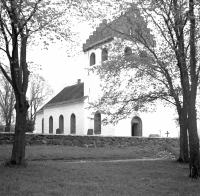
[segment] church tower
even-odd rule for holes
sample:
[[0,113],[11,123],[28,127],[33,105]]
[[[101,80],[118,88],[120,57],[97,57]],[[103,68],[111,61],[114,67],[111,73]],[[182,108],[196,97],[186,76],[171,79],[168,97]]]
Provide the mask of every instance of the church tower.
[[92,68],[92,66],[99,65],[103,61],[108,60],[108,50],[106,47],[106,43],[110,42],[114,39],[111,32],[106,25],[107,25],[107,21],[103,19],[103,22],[96,29],[91,36],[87,39],[85,44],[83,44],[84,58],[84,69],[85,67],[84,76],[84,88],[85,96],[89,96],[90,101],[92,101],[97,100],[100,92],[100,81],[98,76],[93,73],[88,71],[89,68]]
[[[88,72],[88,69],[96,65],[101,65],[101,62],[109,60],[109,55],[113,52],[109,50],[109,44],[120,38],[127,41],[128,44],[132,43],[132,40],[135,35],[132,28],[134,23],[139,17],[138,13],[132,11],[121,15],[116,19],[111,22],[107,23],[107,21],[103,20],[93,33],[89,37],[83,45],[85,74],[84,75],[84,96],[88,96],[88,101],[92,102],[99,99],[101,96],[100,80],[99,76],[91,72]],[[105,131],[102,135],[113,135],[142,136],[142,122],[138,123],[129,119],[119,123],[117,126],[110,126],[102,127]],[[96,111],[88,111],[87,117],[91,118],[93,117],[95,122],[95,115],[101,115]],[[132,52],[130,47],[128,45],[121,49],[124,54]],[[146,31],[146,35],[149,36],[151,31],[145,26],[144,27]],[[127,132],[128,133],[122,132],[122,129],[125,130],[125,127]],[[89,123],[89,127],[92,127],[92,122]],[[103,118],[103,116],[100,116],[99,120]],[[95,124],[94,126],[94,134],[95,132]],[[129,22],[133,19],[132,23]],[[153,43],[153,38],[151,37]]]

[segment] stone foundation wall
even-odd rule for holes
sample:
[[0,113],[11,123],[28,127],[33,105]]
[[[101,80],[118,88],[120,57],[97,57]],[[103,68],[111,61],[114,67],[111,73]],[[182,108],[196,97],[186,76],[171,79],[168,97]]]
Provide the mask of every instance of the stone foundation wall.
[[[26,134],[26,144],[29,145],[61,145],[68,146],[89,147],[126,147],[133,146],[141,144],[154,145],[159,144],[161,145],[165,143],[169,143],[173,146],[179,146],[179,139],[177,138],[160,138],[138,137],[114,137],[92,136],[88,136],[66,135],[56,135],[30,134]],[[13,133],[0,133],[0,145],[3,144],[12,144],[13,140]]]

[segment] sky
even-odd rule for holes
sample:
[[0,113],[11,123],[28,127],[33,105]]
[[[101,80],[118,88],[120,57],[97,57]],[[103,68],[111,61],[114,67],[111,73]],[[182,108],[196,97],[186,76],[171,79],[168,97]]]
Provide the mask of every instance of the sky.
[[[36,46],[32,48],[30,53],[28,55],[28,60],[41,65],[41,70],[37,70],[37,72],[45,78],[54,91],[55,95],[65,87],[76,83],[78,78],[79,79],[83,79],[83,73],[84,69],[83,60],[83,53],[81,53],[72,57],[68,57],[68,52],[69,52],[67,47],[61,46],[61,43],[58,41],[57,43],[49,45],[48,50],[44,49],[41,48],[43,47]],[[78,33],[80,33],[80,37],[81,43],[79,47],[78,46],[77,51],[82,51],[82,46],[83,44],[89,36],[92,31],[90,26],[86,23],[80,23],[82,24],[77,24],[76,28],[80,30],[84,29],[85,30]],[[66,41],[66,45],[69,44]]]

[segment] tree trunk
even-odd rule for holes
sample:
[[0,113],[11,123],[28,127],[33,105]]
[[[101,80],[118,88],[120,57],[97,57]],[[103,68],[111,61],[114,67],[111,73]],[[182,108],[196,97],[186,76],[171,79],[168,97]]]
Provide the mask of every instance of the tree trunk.
[[188,146],[188,140],[187,127],[186,129],[183,125],[182,132],[182,141],[180,141],[180,153],[179,160],[181,160],[181,162],[186,163],[190,162],[189,161]]
[[196,18],[194,12],[194,0],[189,0],[189,10],[190,30],[190,79],[191,83],[190,94],[188,94],[189,102],[189,110],[188,114],[189,124],[189,134],[190,154],[190,177],[194,178],[198,178],[200,177],[200,173],[199,146],[199,140],[197,130],[197,122],[196,109],[195,104],[196,106],[196,100],[198,81],[199,74],[197,70],[196,72],[197,67],[196,44],[195,36],[196,32]]
[[199,152],[199,139],[197,129],[196,111],[195,106],[195,100],[194,95],[193,97],[191,93],[190,102],[190,108],[188,118],[189,116],[189,135],[190,153],[190,177],[195,178],[199,178],[200,176],[200,162],[199,157],[200,159]]
[[188,145],[188,132],[187,134],[188,126],[188,116],[187,118],[188,111],[188,107],[186,103],[184,97],[183,99],[183,107],[179,109],[179,116],[180,132],[180,152],[178,160],[178,162],[188,163],[189,162]]
[[188,149],[188,144],[187,131],[187,127],[186,129],[184,125],[183,125],[181,126],[180,127],[180,152],[178,160],[178,162],[187,163],[189,162]]
[[[14,139],[11,159],[9,163],[8,161],[7,165],[11,166],[14,165],[22,166],[26,166],[25,155],[25,135],[27,127],[26,122],[27,113],[28,107],[28,103],[24,95],[22,95],[21,94],[20,99],[16,99],[16,121]],[[19,101],[20,100],[22,101]]]

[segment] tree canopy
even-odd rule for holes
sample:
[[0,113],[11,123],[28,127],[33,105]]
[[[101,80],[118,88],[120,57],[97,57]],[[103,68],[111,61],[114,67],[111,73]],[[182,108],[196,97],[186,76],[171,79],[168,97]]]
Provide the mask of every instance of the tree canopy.
[[[108,116],[106,122],[116,122],[121,119],[125,118],[134,112],[140,111],[151,110],[152,103],[158,99],[174,105],[179,115],[179,123],[184,125],[184,133],[187,139],[187,128],[189,132],[190,144],[190,153],[192,169],[190,175],[194,177],[199,175],[199,148],[197,130],[196,105],[197,87],[199,83],[199,74],[200,70],[199,57],[199,11],[199,2],[193,1],[164,1],[149,0],[145,1],[139,0],[134,3],[129,3],[125,5],[129,7],[122,15],[127,19],[123,20],[131,30],[129,31],[122,30],[120,24],[118,29],[113,28],[108,23],[107,28],[111,27],[113,31],[123,35],[120,39],[115,39],[112,43],[107,45],[110,56],[108,61],[93,67],[91,70],[99,75],[102,81],[103,90],[103,94],[100,100],[91,104],[91,107],[97,108]],[[127,46],[133,51],[127,54],[122,50]],[[152,34],[156,44],[150,40]],[[130,18],[129,12],[133,13]],[[134,16],[140,15],[139,18]]]

